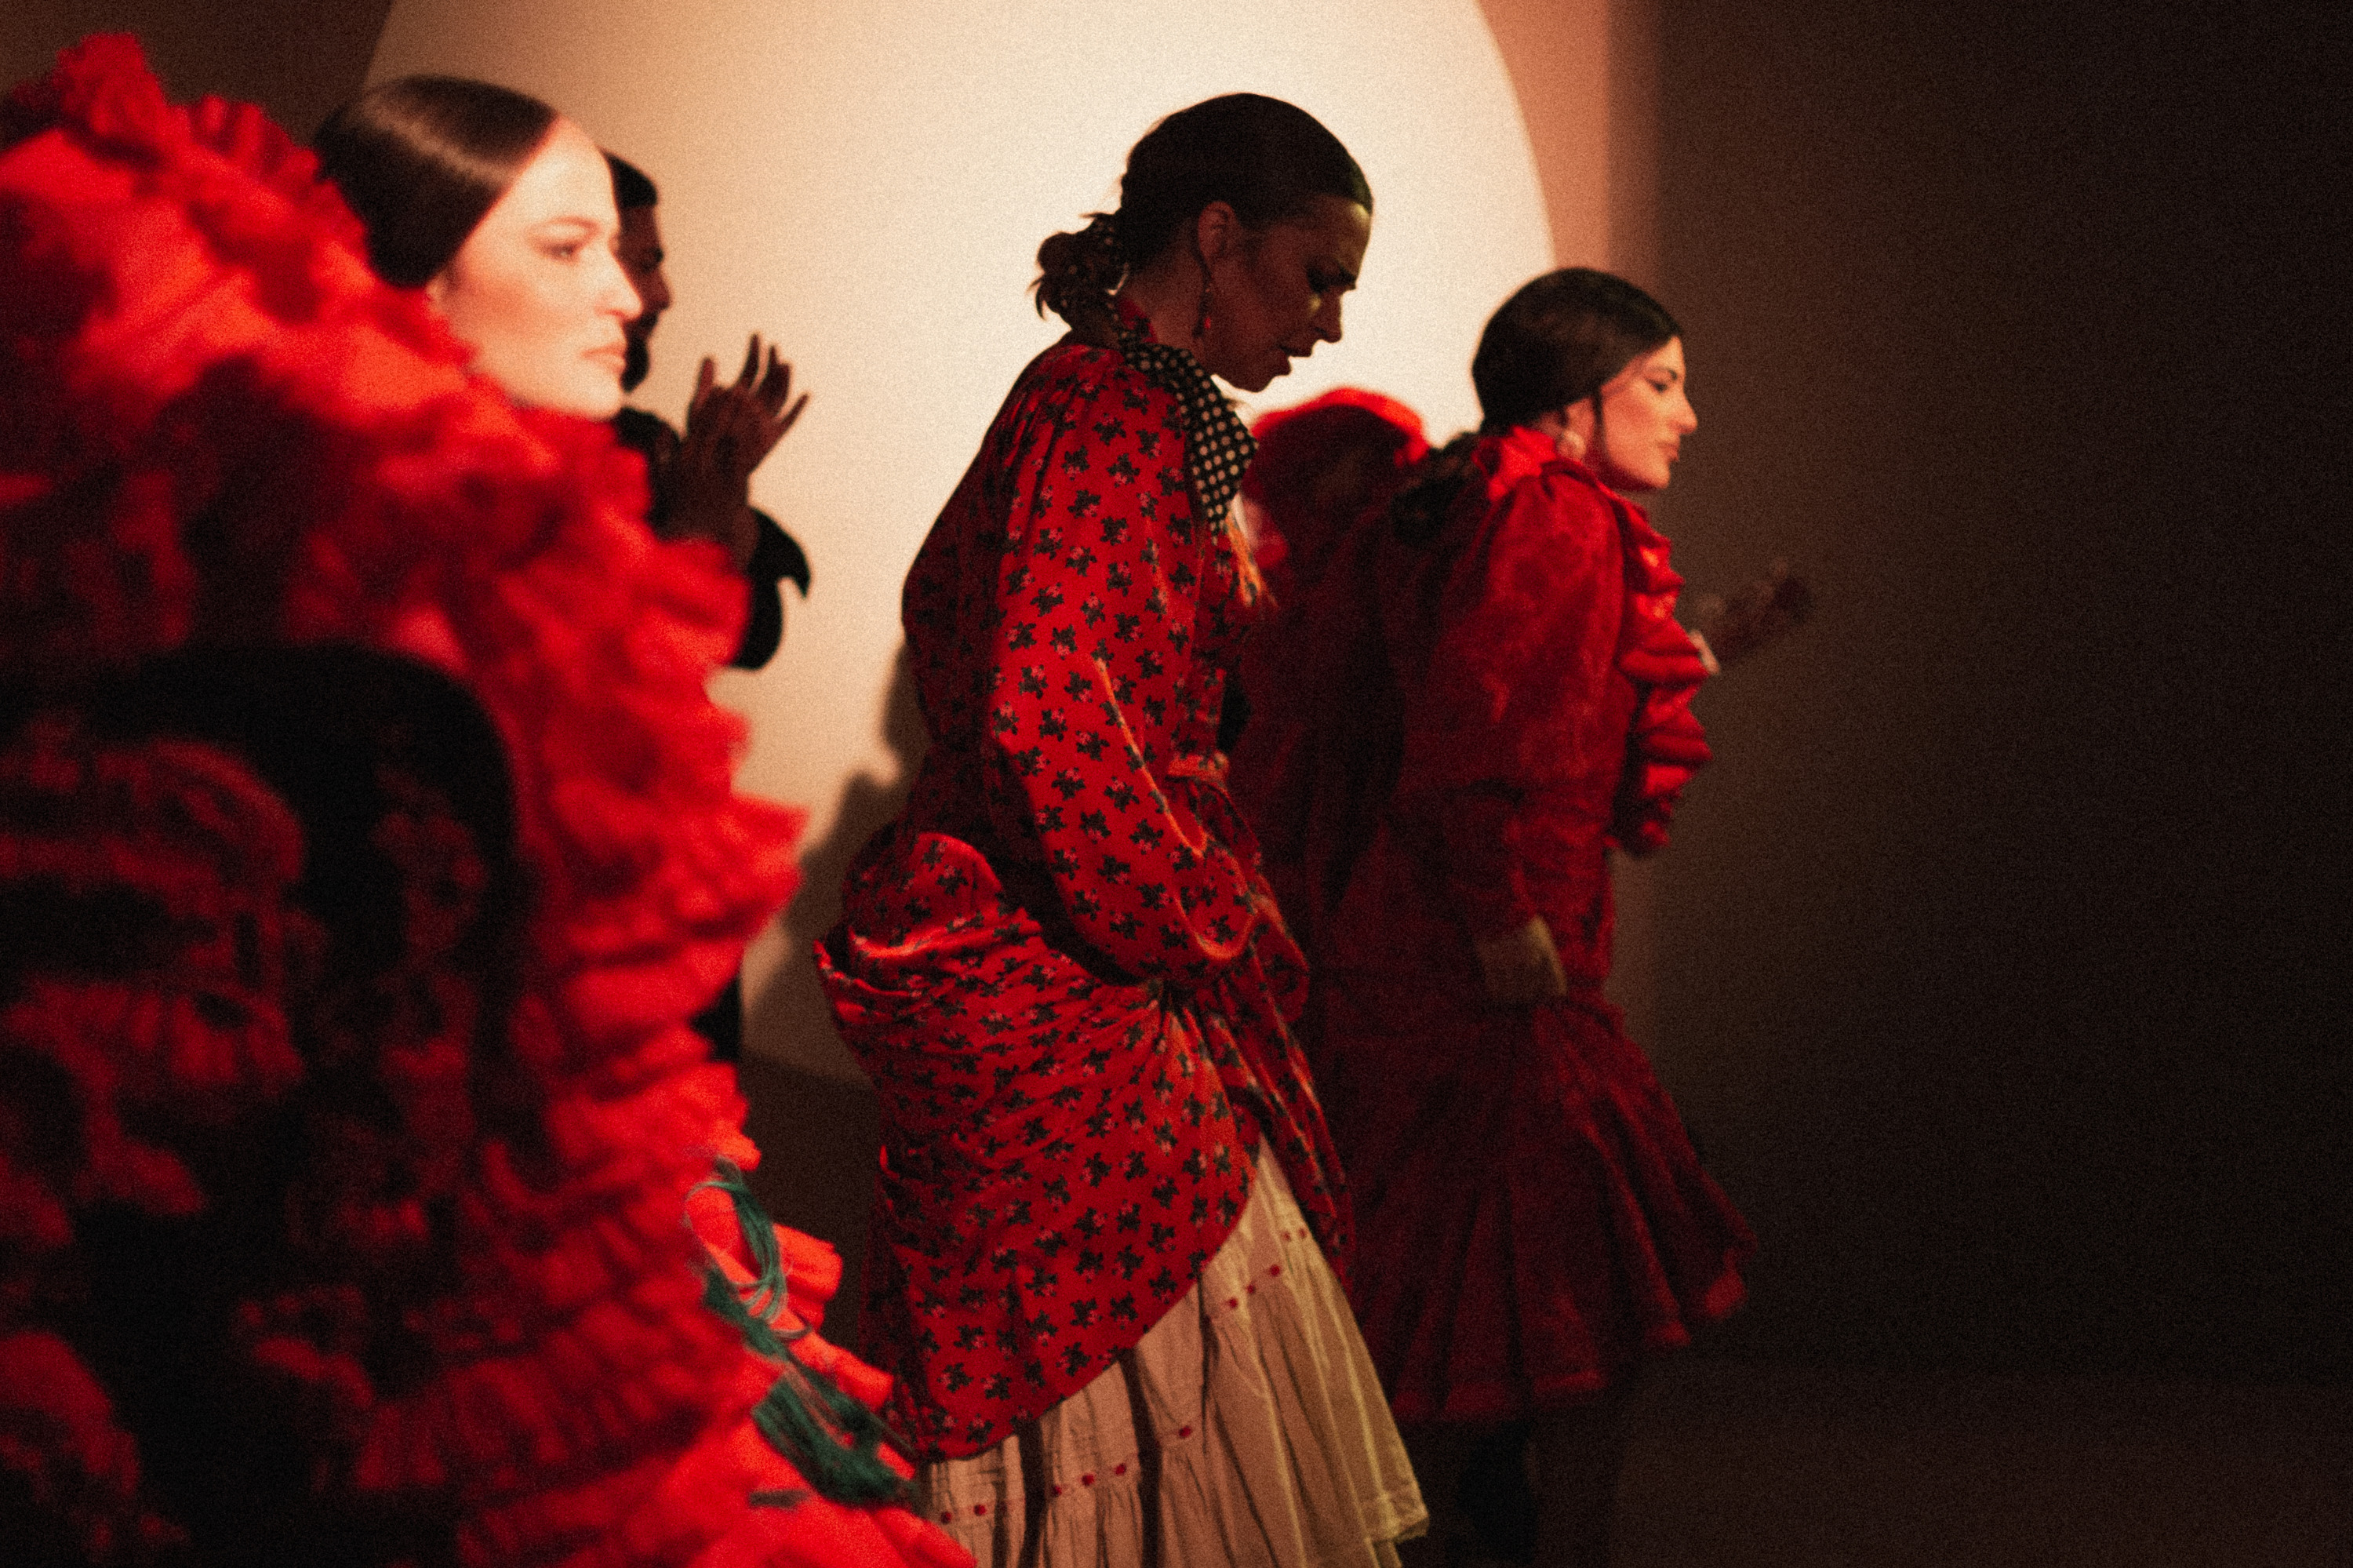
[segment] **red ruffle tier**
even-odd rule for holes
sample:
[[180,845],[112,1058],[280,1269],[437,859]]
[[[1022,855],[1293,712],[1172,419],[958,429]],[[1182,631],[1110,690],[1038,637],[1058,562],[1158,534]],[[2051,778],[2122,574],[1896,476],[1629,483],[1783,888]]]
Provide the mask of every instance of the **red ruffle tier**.
[[1351,1295],[1377,1367],[1400,1421],[1512,1419],[1578,1403],[1620,1374],[1634,1358],[1685,1345],[1692,1328],[1726,1317],[1746,1296],[1738,1268],[1755,1249],[1752,1234],[1694,1154],[1673,1107],[1613,1007],[1589,991],[1543,1008],[1401,1018],[1392,995],[1369,1007],[1338,987],[1324,994],[1326,1039],[1345,1042],[1345,1062],[1325,1087],[1325,1109],[1342,1150],[1386,1151],[1347,1167],[1364,1223]]
[[[535,1147],[527,1157],[493,1131],[457,1022],[384,1065],[400,1128],[383,1150],[385,1203],[333,1211],[354,1283],[301,1302],[248,1304],[255,1374],[290,1388],[289,1410],[322,1411],[361,1494],[446,1499],[464,1560],[481,1563],[952,1564],[964,1554],[903,1510],[753,1500],[806,1489],[745,1417],[777,1372],[700,1301],[701,1249],[681,1213],[716,1154],[753,1164],[731,1069],[712,1065],[682,1021],[733,971],[744,943],[791,893],[798,814],[732,793],[740,726],[707,700],[704,677],[734,647],[743,596],[705,547],[659,545],[642,524],[643,473],[602,426],[517,408],[480,380],[417,296],[377,284],[359,252],[357,228],[305,153],[246,105],[170,107],[128,37],[90,39],[8,104],[0,160],[0,672],[69,714],[78,683],[184,648],[350,643],[424,661],[458,680],[503,739],[532,901],[510,1049],[523,1066]],[[287,909],[300,831],[249,771],[204,746],[106,747],[79,736],[70,718],[37,719],[0,760],[0,883],[79,893],[118,885],[205,932],[235,933],[238,956],[125,987],[46,977],[11,1001],[0,1044],[69,1086],[72,1132],[30,1137],[40,1095],[0,1105],[0,1355],[9,1415],[0,1460],[72,1513],[82,1550],[97,1558],[174,1528],[136,1503],[138,1463],[100,1386],[43,1322],[26,1283],[69,1253],[88,1206],[120,1198],[165,1218],[206,1205],[174,1144],[307,1092],[268,977],[302,932]],[[387,1311],[430,1349],[429,1374],[396,1394],[375,1388],[352,1347]],[[382,1301],[364,1286],[435,1225],[459,1265],[437,1293]],[[839,1268],[815,1243],[780,1232],[793,1270],[791,1310],[814,1321]],[[880,1376],[810,1339],[804,1358],[872,1401]],[[398,854],[455,853],[421,840]]]

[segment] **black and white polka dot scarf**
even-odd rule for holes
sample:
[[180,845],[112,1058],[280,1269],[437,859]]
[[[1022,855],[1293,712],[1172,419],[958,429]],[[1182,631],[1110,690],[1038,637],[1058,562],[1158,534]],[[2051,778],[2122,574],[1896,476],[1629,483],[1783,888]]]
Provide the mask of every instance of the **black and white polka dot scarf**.
[[1122,318],[1117,328],[1121,350],[1127,362],[1178,400],[1186,429],[1187,475],[1208,521],[1223,519],[1255,451],[1256,440],[1209,375],[1189,352],[1154,342],[1133,322]]

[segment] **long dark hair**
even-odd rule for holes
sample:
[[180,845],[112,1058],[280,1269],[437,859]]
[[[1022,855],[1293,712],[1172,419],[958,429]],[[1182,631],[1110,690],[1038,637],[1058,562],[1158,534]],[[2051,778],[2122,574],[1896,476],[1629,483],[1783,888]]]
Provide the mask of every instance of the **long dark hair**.
[[1207,205],[1224,200],[1250,230],[1304,216],[1315,197],[1330,196],[1372,209],[1372,193],[1359,166],[1338,139],[1314,116],[1288,102],[1254,93],[1235,93],[1208,100],[1163,118],[1131,151],[1121,185],[1121,205],[1114,214],[1093,213],[1084,229],[1050,236],[1037,252],[1041,274],[1034,286],[1040,313],[1050,308],[1076,329],[1108,331],[1111,295],[1130,275],[1160,259]]
[[[1672,316],[1648,293],[1622,278],[1591,269],[1568,267],[1540,276],[1515,291],[1486,323],[1471,369],[1482,410],[1481,434],[1501,433],[1580,401],[1593,399],[1599,438],[1600,390],[1629,364],[1683,334]],[[1476,437],[1465,434],[1430,456],[1390,506],[1390,524],[1399,538],[1417,545],[1436,537],[1468,480]]]
[[370,263],[384,281],[399,287],[420,287],[445,269],[486,213],[544,141],[557,116],[554,110],[536,98],[481,81],[442,76],[411,76],[375,87],[335,111],[313,137],[322,175],[335,184],[366,229]]

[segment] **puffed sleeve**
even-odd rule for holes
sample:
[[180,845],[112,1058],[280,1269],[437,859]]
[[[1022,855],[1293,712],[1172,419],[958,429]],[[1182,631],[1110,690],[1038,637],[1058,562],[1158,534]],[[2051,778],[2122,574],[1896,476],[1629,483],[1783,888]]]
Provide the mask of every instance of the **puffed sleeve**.
[[[1493,503],[1443,577],[1429,668],[1407,703],[1399,795],[1437,829],[1452,903],[1475,938],[1508,932],[1539,912],[1526,885],[1518,842],[1529,792],[1616,768],[1623,737],[1610,734],[1603,696],[1613,663],[1623,601],[1621,549],[1614,519],[1597,495],[1571,477],[1553,471],[1517,482]],[[1546,811],[1556,828],[1563,811],[1585,812],[1597,840],[1609,826],[1590,789],[1546,789]]]
[[1235,547],[1223,530],[1197,519],[1186,477],[1182,427],[1175,400],[1106,353],[1095,353],[1066,377],[1043,378],[1005,434],[1011,447],[990,469],[1008,491],[995,500],[1006,521],[987,679],[988,805],[998,839],[1044,869],[1079,935],[1127,973],[1197,984],[1240,958],[1271,906],[1246,863],[1201,818],[1199,781],[1213,770],[1216,702],[1223,679],[1196,655],[1205,578],[1218,552]]

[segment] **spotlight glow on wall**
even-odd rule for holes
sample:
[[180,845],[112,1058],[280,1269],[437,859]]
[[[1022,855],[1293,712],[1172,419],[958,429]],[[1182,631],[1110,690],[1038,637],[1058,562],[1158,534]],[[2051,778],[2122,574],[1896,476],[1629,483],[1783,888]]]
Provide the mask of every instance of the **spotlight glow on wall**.
[[[1114,202],[1125,151],[1160,115],[1219,92],[1248,89],[1291,100],[1319,116],[1357,155],[1376,195],[1375,233],[1342,344],[1325,346],[1245,410],[1284,406],[1344,382],[1373,387],[1411,401],[1439,434],[1476,422],[1466,365],[1485,316],[1514,287],[1553,263],[1539,185],[1511,84],[1476,0],[1039,0],[981,6],[944,0],[716,0],[684,7],[652,0],[396,0],[374,66],[375,79],[424,69],[484,77],[543,96],[657,179],[677,302],[654,341],[655,372],[638,401],[676,418],[703,353],[730,366],[752,329],[774,338],[813,395],[807,415],[757,478],[754,495],[804,542],[815,565],[814,594],[791,604],[785,650],[759,676],[723,676],[715,690],[753,725],[744,787],[808,806],[814,841],[859,773],[889,777],[897,765],[880,739],[881,705],[898,642],[897,601],[902,573],[1020,366],[1060,330],[1033,315],[1026,293],[1039,240]],[[774,939],[754,954],[750,989],[756,995],[787,945]]]

